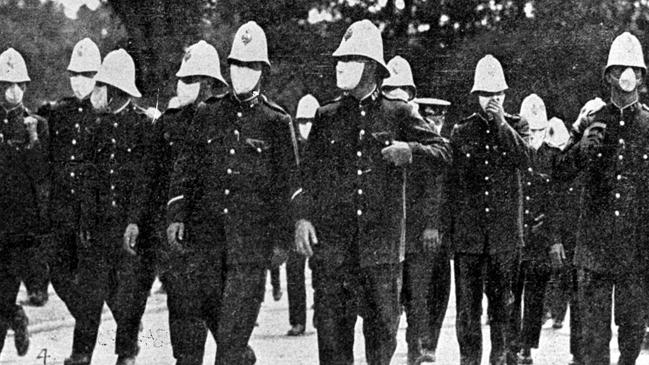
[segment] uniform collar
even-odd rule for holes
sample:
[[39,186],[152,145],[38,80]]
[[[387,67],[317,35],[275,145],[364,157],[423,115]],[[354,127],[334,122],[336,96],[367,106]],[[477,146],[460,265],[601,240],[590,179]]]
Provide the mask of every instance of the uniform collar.
[[251,108],[260,103],[260,98],[261,94],[259,89],[256,89],[251,92],[245,95],[237,95],[234,93],[232,93],[232,98],[235,103],[243,107],[247,106]]
[[374,90],[363,97],[360,100],[355,97],[348,92],[343,93],[343,97],[351,101],[353,100],[355,102],[360,106],[363,107],[371,104],[378,100],[381,94],[378,85]]
[[0,106],[0,110],[4,111],[4,114],[9,115],[16,111],[22,110],[24,109],[24,105],[21,103],[10,109],[6,109],[4,106]]
[[612,112],[624,112],[628,111],[633,112],[637,111],[641,106],[640,102],[638,100],[631,104],[623,108],[618,107],[611,99],[609,103],[609,107]]

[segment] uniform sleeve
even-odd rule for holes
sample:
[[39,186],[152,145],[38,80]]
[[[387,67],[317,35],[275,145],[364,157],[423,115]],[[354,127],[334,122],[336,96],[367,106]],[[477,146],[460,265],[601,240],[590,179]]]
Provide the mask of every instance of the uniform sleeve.
[[[448,170],[444,180],[441,196],[441,230],[444,234],[445,240],[449,245],[452,241],[454,233],[455,215],[458,213],[457,206],[458,189],[460,184],[458,170],[456,166],[452,165]],[[454,155],[457,150],[458,128],[457,126],[453,128],[450,140],[450,149]]]
[[273,166],[273,190],[270,203],[275,213],[275,223],[273,231],[273,238],[275,246],[287,249],[291,246],[294,221],[291,212],[291,202],[292,194],[296,191],[298,184],[298,166],[297,143],[292,121],[288,115],[282,115],[278,121],[278,127],[276,130],[275,140],[272,144],[274,147]]
[[580,149],[580,136],[578,136],[573,133],[566,147],[554,162],[553,171],[553,178],[566,182],[569,182],[575,179],[580,172],[585,166],[584,160],[582,157]]
[[434,170],[435,175],[441,173],[444,168],[450,165],[452,161],[450,147],[447,141],[436,132],[413,110],[407,109],[406,115],[401,116],[401,131],[403,140],[408,143],[412,151],[413,157],[413,161],[421,159],[428,165],[439,167],[439,169]]
[[506,122],[504,123],[497,123],[493,120],[492,123],[498,132],[498,140],[504,150],[508,151],[515,166],[520,169],[526,169],[531,165],[530,147],[527,141],[529,137],[529,124],[523,119],[521,118],[516,120],[513,126]]
[[147,219],[151,213],[152,190],[157,156],[155,146],[155,125],[148,119],[139,114],[138,116],[146,120],[140,122],[141,127],[139,130],[137,163],[138,167],[135,177],[135,184],[128,209],[128,222],[140,225],[148,223]]
[[50,185],[48,177],[49,173],[48,153],[49,149],[49,133],[47,120],[37,115],[30,115],[38,120],[37,128],[38,134],[38,140],[35,144],[31,144],[25,151],[25,166],[30,180],[36,195],[36,202],[38,209],[41,226],[40,232],[44,232],[49,230],[49,217],[48,212]]
[[304,145],[300,158],[300,162],[298,180],[298,188],[294,191],[291,201],[292,212],[295,221],[302,219],[311,221],[313,216],[313,208],[315,203],[316,185],[317,172],[319,168],[319,156],[323,156],[324,150],[323,145],[322,128],[324,124],[324,117],[318,109],[313,122],[308,141]]
[[167,220],[170,222],[186,222],[190,212],[191,200],[195,195],[195,191],[199,188],[198,184],[199,180],[199,169],[201,165],[201,156],[205,156],[205,148],[202,129],[206,119],[208,118],[208,112],[205,106],[201,105],[192,119],[183,144],[180,154],[174,164],[170,179],[169,192],[169,197],[167,203]]

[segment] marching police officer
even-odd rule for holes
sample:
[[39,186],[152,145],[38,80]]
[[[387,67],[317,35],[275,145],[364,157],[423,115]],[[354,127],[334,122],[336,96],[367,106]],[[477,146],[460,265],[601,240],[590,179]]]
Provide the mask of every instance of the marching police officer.
[[[291,250],[287,261],[286,268],[288,298],[289,310],[289,322],[291,327],[287,333],[288,336],[296,336],[304,334],[306,322],[306,299],[305,276],[305,266],[306,258],[298,252]],[[303,155],[317,109],[320,107],[319,103],[313,95],[309,94],[304,96],[299,100],[296,112],[295,121],[297,125],[298,132],[297,137],[299,149],[299,156]]]
[[525,238],[525,246],[522,252],[522,258],[513,287],[514,301],[511,320],[514,338],[509,342],[514,353],[520,351],[519,364],[532,364],[531,348],[538,348],[539,341],[544,314],[545,295],[552,268],[560,268],[566,258],[561,239],[557,220],[559,212],[558,206],[561,201],[561,187],[552,177],[552,171],[561,150],[546,143],[549,127],[545,105],[542,99],[537,94],[531,94],[524,99],[521,106],[520,116],[527,121],[530,129],[531,165],[522,175],[524,198],[523,203],[524,213],[523,218]]
[[457,333],[460,346],[461,365],[480,364],[482,348],[481,323],[481,302],[485,290],[489,304],[491,345],[490,364],[504,364],[507,357],[512,358],[507,349],[510,335],[508,330],[509,312],[512,301],[512,284],[519,257],[519,248],[522,243],[519,171],[528,167],[530,159],[528,143],[524,139],[527,135],[527,125],[520,117],[506,114],[503,109],[503,103],[508,87],[499,60],[488,54],[477,63],[472,93],[477,96],[481,110],[458,123],[453,129],[450,142],[453,150],[453,165],[449,172],[445,193],[446,212],[442,215],[445,223],[445,235],[450,235],[455,253],[454,269],[455,273],[457,313]]
[[[154,265],[152,251],[150,212],[146,209],[151,195],[152,151],[152,121],[130,99],[141,96],[135,85],[135,65],[130,55],[123,48],[107,54],[95,78],[95,85],[90,98],[93,107],[98,113],[94,122],[93,141],[92,172],[82,185],[87,204],[93,211],[88,219],[86,236],[81,241],[77,271],[78,285],[76,290],[81,299],[75,326],[72,355],[64,361],[66,365],[90,363],[96,340],[104,301],[109,305],[117,324],[115,347],[118,365],[133,365],[139,351],[138,332],[149,291],[154,279]],[[77,178],[76,172],[70,172],[70,178]]]
[[[162,203],[159,220],[166,227],[166,205],[169,186],[173,170],[173,164],[183,151],[184,140],[194,115],[202,103],[213,103],[224,97],[224,90],[228,85],[221,73],[219,56],[216,49],[210,44],[202,40],[187,48],[178,72],[177,94],[162,117],[156,124],[157,148],[160,161],[156,184],[160,199],[165,199]],[[167,303],[169,312],[170,337],[174,356],[180,364],[202,363],[202,352],[194,349],[202,349],[207,337],[207,329],[199,312],[194,312],[196,305],[188,302],[187,292],[210,286],[204,282],[196,283],[194,263],[200,263],[198,256],[201,252],[195,252],[188,247],[183,251],[165,244],[162,255],[161,280],[167,292]],[[195,357],[192,363],[187,357]]]
[[647,73],[640,42],[636,37],[625,31],[613,41],[604,73],[605,81],[610,85],[611,99],[606,105],[576,126],[571,144],[567,147],[557,175],[568,180],[582,172],[583,177],[582,198],[578,240],[574,261],[579,269],[579,304],[582,317],[582,328],[583,363],[588,364],[610,364],[611,308],[614,304],[620,354],[618,365],[635,364],[640,351],[644,330],[646,293],[642,276],[647,264],[644,260],[647,256],[646,231],[649,179],[649,110],[639,102],[638,89]]
[[16,304],[16,297],[19,290],[22,258],[27,249],[39,246],[48,232],[47,205],[47,150],[48,136],[47,123],[40,117],[31,114],[23,105],[23,96],[30,81],[24,59],[15,49],[9,48],[0,55],[0,90],[3,96],[0,102],[0,193],[0,210],[3,215],[0,225],[0,323],[0,353],[3,347],[8,328],[13,329],[16,349],[19,356],[23,356],[27,353],[29,345],[28,320],[21,306]]
[[[214,336],[217,344],[216,364],[252,364],[256,361],[254,353],[248,344],[263,298],[266,270],[271,264],[274,246],[286,248],[291,232],[291,223],[288,210],[296,169],[296,145],[291,119],[287,113],[260,92],[262,77],[270,68],[265,32],[254,22],[247,22],[236,31],[229,58],[232,92],[222,98],[211,98],[198,108],[187,134],[184,148],[175,164],[172,176],[168,206],[168,237],[170,244],[178,250],[187,252],[187,280],[184,284],[184,312],[179,314],[188,320],[204,323]],[[204,342],[186,341],[182,354],[175,352],[179,364],[202,364]]]
[[58,295],[66,304],[72,315],[76,319],[79,302],[85,300],[75,293],[77,254],[80,242],[87,233],[88,226],[83,223],[90,213],[84,203],[87,198],[81,197],[85,190],[81,187],[92,172],[91,161],[92,157],[91,134],[94,126],[95,116],[89,99],[95,84],[93,79],[101,64],[100,52],[96,44],[88,37],[76,43],[67,69],[70,76],[70,85],[74,96],[66,97],[55,103],[43,105],[39,110],[39,114],[48,120],[50,139],[48,157],[50,168],[50,197],[48,210],[52,224],[54,245],[50,261],[51,281]]
[[354,23],[348,28],[338,48],[333,54],[337,61],[336,70],[337,86],[345,92],[342,96],[320,107],[317,112],[301,166],[303,174],[303,191],[294,201],[297,209],[296,248],[302,253],[311,257],[315,288],[319,357],[320,364],[352,364],[354,360],[353,350],[354,326],[359,315],[363,318],[367,364],[389,364],[396,347],[396,335],[400,313],[399,297],[401,270],[405,246],[405,167],[411,163],[436,165],[438,171],[451,161],[447,142],[431,129],[406,102],[385,98],[380,91],[381,81],[389,75],[383,56],[383,45],[380,31],[368,19]]

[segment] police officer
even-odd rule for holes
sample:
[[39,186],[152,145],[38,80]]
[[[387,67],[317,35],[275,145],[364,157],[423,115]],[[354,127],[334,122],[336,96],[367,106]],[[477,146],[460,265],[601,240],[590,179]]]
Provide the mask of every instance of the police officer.
[[441,134],[446,119],[446,115],[451,104],[450,102],[442,99],[432,98],[417,98],[413,100],[417,105],[420,113],[427,122],[437,131]]
[[[232,92],[222,98],[212,98],[198,108],[186,137],[185,146],[174,166],[168,202],[168,237],[171,245],[187,253],[187,273],[183,288],[184,311],[178,314],[186,320],[205,324],[215,337],[217,345],[216,364],[252,364],[256,361],[254,353],[248,344],[263,298],[266,270],[270,267],[274,246],[286,248],[291,232],[291,223],[288,211],[296,165],[295,142],[291,119],[287,113],[260,92],[262,77],[269,67],[266,38],[263,30],[254,22],[247,22],[236,31],[229,58]],[[182,346],[174,348],[177,364],[202,364],[205,336],[201,333],[202,342],[186,337]]]
[[[306,322],[306,299],[305,276],[305,266],[306,258],[295,250],[291,250],[287,261],[286,268],[288,298],[289,310],[289,322],[291,327],[287,333],[288,336],[296,336],[304,334]],[[299,155],[303,155],[317,109],[320,107],[318,100],[312,94],[307,94],[299,100],[295,116],[298,132],[297,136],[299,148]]]
[[50,260],[51,278],[53,286],[59,296],[66,304],[72,315],[76,318],[79,301],[84,301],[75,293],[76,269],[78,259],[77,250],[88,228],[84,221],[90,212],[84,204],[83,191],[82,186],[92,169],[90,161],[92,156],[91,133],[94,126],[95,116],[89,99],[95,84],[93,79],[101,64],[101,57],[97,45],[88,37],[75,44],[67,69],[73,96],[64,98],[57,102],[43,105],[39,110],[39,114],[48,120],[50,139],[48,157],[50,168],[50,203],[48,209],[54,232],[53,238],[54,244]]
[[618,326],[618,339],[620,352],[619,365],[635,364],[640,351],[644,330],[646,290],[643,286],[642,274],[646,267],[647,247],[645,242],[648,200],[649,128],[649,112],[639,101],[638,89],[646,73],[641,44],[635,36],[625,31],[612,42],[603,78],[610,85],[611,101],[589,118],[584,118],[576,128],[571,144],[567,147],[557,175],[568,180],[583,173],[582,204],[579,219],[579,232],[574,261],[579,269],[579,300],[582,323],[583,363],[588,364],[610,364],[611,308],[614,304],[615,321]]
[[27,249],[36,247],[41,243],[48,228],[47,211],[47,149],[48,137],[47,124],[43,118],[31,114],[23,105],[23,96],[30,81],[24,59],[15,49],[9,48],[0,55],[0,90],[2,97],[0,101],[0,194],[0,210],[3,214],[0,225],[0,327],[0,353],[3,347],[8,328],[13,329],[16,349],[19,356],[24,356],[29,348],[28,320],[21,306],[16,304],[16,298],[20,285],[20,263]]
[[[150,199],[152,163],[152,121],[130,99],[141,96],[135,85],[135,65],[129,54],[123,48],[107,54],[95,78],[95,85],[90,98],[93,108],[97,110],[92,141],[93,154],[92,159],[93,171],[82,186],[86,203],[93,210],[89,218],[87,233],[81,244],[77,272],[78,282],[77,293],[82,299],[76,321],[71,356],[64,361],[66,365],[90,363],[96,340],[104,301],[109,305],[117,324],[115,347],[118,365],[134,364],[139,350],[138,341],[138,332],[149,291],[154,279],[154,263],[151,253],[152,249],[150,213],[145,210]],[[77,178],[76,172],[70,172],[70,178]]]
[[522,175],[524,198],[523,203],[524,213],[523,217],[525,240],[525,246],[522,251],[522,258],[513,288],[514,302],[511,321],[514,337],[510,343],[514,352],[520,351],[519,364],[532,364],[531,348],[537,348],[543,323],[546,288],[553,268],[560,268],[566,258],[561,239],[558,224],[559,204],[561,200],[561,186],[552,179],[552,170],[555,165],[561,150],[546,143],[549,127],[545,105],[542,99],[537,94],[531,94],[524,99],[521,105],[520,116],[527,121],[530,129],[531,165]]
[[521,217],[519,171],[528,167],[530,158],[528,144],[524,139],[527,135],[527,125],[520,117],[506,114],[503,109],[503,102],[508,88],[500,62],[490,54],[480,60],[476,67],[472,93],[477,97],[481,110],[456,124],[452,132],[453,165],[449,172],[445,193],[446,212],[442,215],[445,222],[445,235],[450,235],[455,253],[454,269],[455,273],[457,316],[456,328],[460,347],[461,365],[480,364],[482,348],[481,324],[480,320],[483,289],[487,296],[490,321],[491,351],[490,364],[504,364],[507,357],[515,362],[515,356],[507,352],[509,336],[508,329],[509,312],[512,301],[512,283],[518,262],[521,242]]
[[317,112],[301,166],[303,173],[303,192],[294,199],[299,220],[296,225],[296,248],[311,259],[315,288],[319,357],[320,364],[353,364],[354,327],[359,314],[363,319],[367,364],[389,364],[396,347],[396,335],[400,313],[399,297],[401,270],[405,246],[405,167],[411,163],[435,165],[440,170],[451,160],[447,142],[428,127],[405,101],[385,98],[380,91],[381,81],[390,75],[383,58],[383,45],[380,31],[368,19],[352,23],[335,53],[337,87],[344,91],[342,96],[320,107]]
[[[156,123],[159,155],[161,156],[156,190],[164,200],[159,223],[166,222],[166,205],[169,186],[174,162],[182,153],[186,134],[196,110],[204,103],[213,103],[223,98],[228,86],[221,72],[219,55],[214,47],[202,40],[187,48],[178,72],[177,94],[160,120]],[[195,310],[196,306],[187,295],[190,291],[211,287],[206,282],[197,282],[193,265],[200,262],[196,256],[201,254],[189,248],[183,249],[165,244],[162,255],[161,280],[167,292],[167,304],[169,311],[170,336],[173,353],[179,364],[200,364],[203,355],[193,348],[201,349],[207,337],[207,328],[200,318],[199,313],[188,313],[188,306],[190,311]],[[188,357],[195,356],[192,363]]]

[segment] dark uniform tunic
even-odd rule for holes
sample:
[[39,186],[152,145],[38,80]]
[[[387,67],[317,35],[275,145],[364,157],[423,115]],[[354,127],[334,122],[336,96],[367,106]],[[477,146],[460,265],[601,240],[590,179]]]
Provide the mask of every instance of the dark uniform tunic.
[[[2,349],[8,328],[14,326],[13,322],[18,313],[24,314],[20,306],[16,305],[16,298],[20,286],[21,268],[26,249],[39,245],[43,237],[48,233],[49,227],[46,208],[48,191],[47,180],[47,162],[48,128],[45,120],[28,112],[23,106],[7,111],[0,107],[0,197],[0,211],[4,215],[0,221],[0,352]],[[30,143],[29,136],[23,120],[29,115],[38,119],[37,129],[39,141],[34,144]]]
[[[649,200],[649,111],[643,105],[636,103],[624,109],[620,109],[611,103],[593,115],[593,121],[606,124],[603,145],[590,153],[583,151],[578,135],[566,149],[558,175],[569,180],[582,171],[583,183],[578,238],[574,261],[579,268],[579,294],[583,325],[584,362],[590,364],[608,364],[611,333],[611,295],[615,289],[615,320],[619,327],[618,338],[621,356],[618,364],[633,364],[639,353],[644,330],[645,292],[641,275],[647,264],[647,225]],[[578,131],[583,133],[585,126]]]
[[[150,198],[152,182],[153,163],[152,138],[153,122],[144,115],[139,107],[129,103],[124,109],[115,114],[109,113],[96,115],[92,144],[93,149],[91,178],[84,187],[88,200],[87,205],[94,210],[88,221],[88,241],[82,245],[79,255],[78,280],[78,292],[83,299],[76,322],[73,345],[73,353],[92,354],[95,345],[104,301],[109,305],[117,324],[115,353],[123,357],[132,357],[138,354],[138,329],[154,277],[154,264],[152,254]],[[136,249],[139,255],[131,256],[122,249],[123,235],[128,224],[137,224],[139,229]]]
[[314,255],[311,260],[314,278],[318,332],[319,359],[321,364],[353,364],[353,329],[358,315],[364,318],[366,353],[369,364],[388,364],[396,347],[396,333],[399,315],[400,265],[404,258],[405,242],[405,168],[397,167],[383,159],[381,151],[394,140],[409,142],[413,155],[413,161],[438,166],[437,173],[451,161],[447,142],[430,128],[405,102],[386,99],[377,92],[360,101],[349,95],[344,96],[318,108],[304,156],[301,160],[304,192],[295,199],[299,218],[309,220],[315,227],[319,243],[313,247]]
[[531,166],[522,174],[523,190],[523,218],[525,238],[525,246],[522,253],[522,260],[519,267],[513,290],[515,301],[513,307],[512,325],[516,338],[512,339],[512,344],[515,349],[522,347],[529,349],[538,347],[541,329],[543,323],[545,296],[547,286],[551,273],[549,252],[552,245],[561,243],[558,220],[563,187],[551,175],[561,150],[544,143],[536,150],[531,151]]
[[48,119],[50,139],[48,155],[50,187],[50,199],[48,210],[54,233],[53,248],[49,262],[53,287],[65,303],[75,318],[79,300],[83,300],[74,293],[74,284],[78,259],[77,251],[82,239],[86,238],[89,229],[87,218],[94,212],[87,204],[90,200],[88,196],[83,196],[88,192],[85,188],[93,173],[92,162],[93,151],[91,143],[92,134],[95,124],[95,114],[88,100],[81,101],[76,98],[69,97],[52,104],[46,104],[39,109],[39,114]]
[[[169,286],[168,291],[177,291],[184,301],[183,312],[178,313],[180,320],[204,322],[217,339],[217,364],[245,364],[254,362],[246,348],[257,317],[264,291],[265,274],[274,247],[287,248],[294,228],[289,215],[289,205],[296,168],[295,142],[291,119],[284,110],[262,95],[240,102],[233,94],[222,98],[214,98],[199,107],[187,134],[186,145],[175,164],[171,180],[168,217],[171,222],[183,222],[186,228],[184,245],[188,253],[181,265],[185,266],[184,280],[179,288]],[[187,363],[202,363],[205,333],[180,336],[175,340],[174,357]]]
[[511,287],[518,262],[518,255],[522,242],[520,170],[528,168],[530,162],[529,148],[525,140],[528,132],[528,124],[519,117],[506,115],[506,125],[498,125],[483,112],[474,114],[457,124],[452,131],[451,140],[454,165],[450,170],[445,192],[445,233],[452,242],[455,254],[456,301],[458,314],[457,327],[461,356],[465,364],[480,364],[482,345],[480,322],[483,288],[489,300],[492,351],[490,358],[492,362],[502,361],[506,351],[508,318],[508,312],[512,299]]

